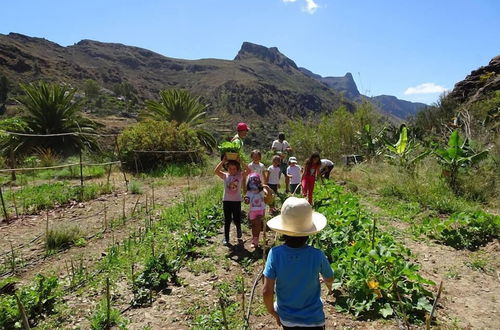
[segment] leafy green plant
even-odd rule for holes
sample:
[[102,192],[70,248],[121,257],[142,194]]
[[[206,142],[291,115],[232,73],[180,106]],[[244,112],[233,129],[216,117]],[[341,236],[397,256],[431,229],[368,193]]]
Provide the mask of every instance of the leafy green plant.
[[371,124],[367,124],[362,127],[362,129],[356,132],[356,136],[359,142],[364,148],[364,152],[367,157],[373,157],[377,155],[384,142],[383,139],[386,128],[384,127],[377,132],[373,132],[373,128]]
[[143,192],[141,185],[136,181],[130,181],[129,185],[129,189],[132,194],[142,194]]
[[172,90],[163,90],[159,92],[160,100],[147,100],[145,109],[140,114],[140,119],[150,119],[158,121],[167,121],[178,125],[182,124],[186,125],[194,130],[201,144],[209,150],[213,150],[216,144],[216,141],[212,134],[204,127],[208,119],[206,110],[208,106],[200,102],[200,98],[192,96],[187,90],[170,89]]
[[48,253],[59,251],[68,248],[82,238],[82,234],[79,228],[75,225],[76,226],[68,226],[54,227],[49,230],[46,235],[45,239],[46,239],[45,245]]
[[221,154],[224,154],[228,152],[231,153],[239,153],[240,151],[240,146],[239,144],[234,142],[225,141],[218,145],[218,149]]
[[109,329],[108,326],[108,308],[106,299],[102,299],[98,304],[93,314],[90,319],[90,326],[92,330],[101,330],[110,329],[113,327],[117,327],[120,329],[126,329],[127,322],[121,315],[120,311],[116,308],[110,306],[109,313]]
[[[20,300],[26,311],[30,326],[35,326],[39,321],[47,315],[54,313],[55,304],[60,294],[57,277],[46,277],[40,274],[37,274],[32,285],[28,287],[24,287],[17,291]],[[21,329],[22,327],[19,310],[14,296],[10,295],[0,295],[0,325],[6,329]]]
[[494,239],[498,238],[500,230],[500,216],[491,215],[481,211],[476,212],[461,212],[452,214],[449,218],[445,219],[435,218],[427,218],[423,220],[421,224],[415,224],[412,228],[414,235],[418,237],[424,234],[446,245],[452,246],[456,249],[463,249],[476,250],[481,246]]
[[140,171],[147,171],[174,163],[202,163],[203,159],[203,148],[198,139],[195,131],[185,124],[177,124],[165,121],[154,121],[149,119],[128,127],[119,135],[118,140],[121,150],[120,158],[124,163],[127,168]]
[[416,164],[430,153],[430,150],[422,152],[414,156],[412,155],[416,152],[417,146],[413,139],[408,138],[408,129],[404,124],[400,128],[399,138],[395,145],[386,140],[385,145],[388,151],[386,155],[389,159],[389,161],[414,174]]
[[443,175],[454,193],[458,195],[461,191],[458,180],[459,170],[470,166],[486,158],[488,154],[487,150],[476,152],[470,148],[467,140],[462,140],[459,135],[458,130],[454,130],[450,136],[448,143],[448,148],[437,148],[434,152],[443,168]]
[[337,299],[337,309],[350,312],[357,316],[375,314],[385,318],[398,314],[401,318],[413,320],[422,319],[425,313],[430,311],[431,294],[424,285],[435,285],[432,281],[426,280],[418,274],[419,266],[410,261],[411,252],[399,243],[389,234],[384,232],[374,231],[373,221],[361,209],[358,201],[352,194],[343,192],[340,187],[328,183],[317,190],[315,198],[315,208],[327,217],[329,224],[325,230],[311,238],[310,242],[315,246],[323,250],[332,263],[335,276],[334,288]]

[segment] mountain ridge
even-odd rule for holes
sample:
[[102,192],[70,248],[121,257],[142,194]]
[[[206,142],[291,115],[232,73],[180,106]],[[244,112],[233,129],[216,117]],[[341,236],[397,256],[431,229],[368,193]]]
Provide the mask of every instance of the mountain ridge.
[[[293,117],[332,111],[342,105],[352,110],[357,101],[356,97],[359,93],[351,74],[344,75],[348,82],[336,81],[336,77],[325,77],[326,81],[320,81],[316,78],[304,73],[295,62],[283,54],[275,47],[267,47],[245,41],[233,60],[211,59],[187,60],[168,57],[143,48],[116,43],[108,43],[86,39],[65,47],[43,38],[29,37],[15,32],[8,35],[0,34],[0,72],[7,76],[12,82],[27,82],[41,79],[69,83],[80,87],[86,79],[95,80],[104,87],[109,88],[114,84],[129,83],[137,90],[139,100],[156,97],[159,90],[167,88],[182,88],[190,90],[212,106],[210,111],[228,115],[236,119],[250,116],[267,117],[285,120]],[[345,88],[354,91],[352,95],[344,93]],[[381,110],[391,116],[391,111]]]

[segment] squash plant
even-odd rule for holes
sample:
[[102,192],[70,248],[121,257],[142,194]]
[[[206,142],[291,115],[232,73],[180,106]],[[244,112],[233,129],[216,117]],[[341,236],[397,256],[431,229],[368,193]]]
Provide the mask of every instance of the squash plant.
[[430,311],[432,296],[424,285],[436,285],[418,274],[419,266],[411,261],[411,251],[398,243],[392,235],[375,230],[371,219],[360,207],[358,199],[351,194],[345,192],[338,186],[328,183],[319,187],[315,195],[315,209],[327,217],[328,225],[323,231],[311,237],[310,243],[324,252],[331,262],[334,273],[334,292],[336,296],[336,309],[352,313],[356,316],[378,315],[385,318],[397,315],[401,318],[412,321],[423,320],[425,313]]
[[451,189],[457,196],[460,192],[460,188],[458,178],[459,170],[464,169],[482,160],[487,157],[488,151],[484,150],[480,152],[476,152],[470,148],[467,138],[466,140],[461,139],[459,135],[458,130],[454,130],[450,136],[448,143],[448,148],[437,148],[434,152],[443,169],[443,175]]

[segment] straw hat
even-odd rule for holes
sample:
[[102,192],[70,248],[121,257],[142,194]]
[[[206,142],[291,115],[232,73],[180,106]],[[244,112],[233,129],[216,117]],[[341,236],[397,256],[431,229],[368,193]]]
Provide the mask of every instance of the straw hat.
[[272,230],[290,236],[308,236],[316,233],[322,230],[326,225],[326,219],[324,215],[313,211],[311,206],[305,198],[290,197],[285,200],[282,206],[280,215],[273,218],[266,223]]

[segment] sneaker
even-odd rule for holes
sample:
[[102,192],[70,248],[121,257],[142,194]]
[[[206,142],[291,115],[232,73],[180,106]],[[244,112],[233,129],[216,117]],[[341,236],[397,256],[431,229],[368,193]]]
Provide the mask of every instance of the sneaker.
[[223,240],[222,242],[223,246],[228,246],[229,245],[228,240],[224,239]]

